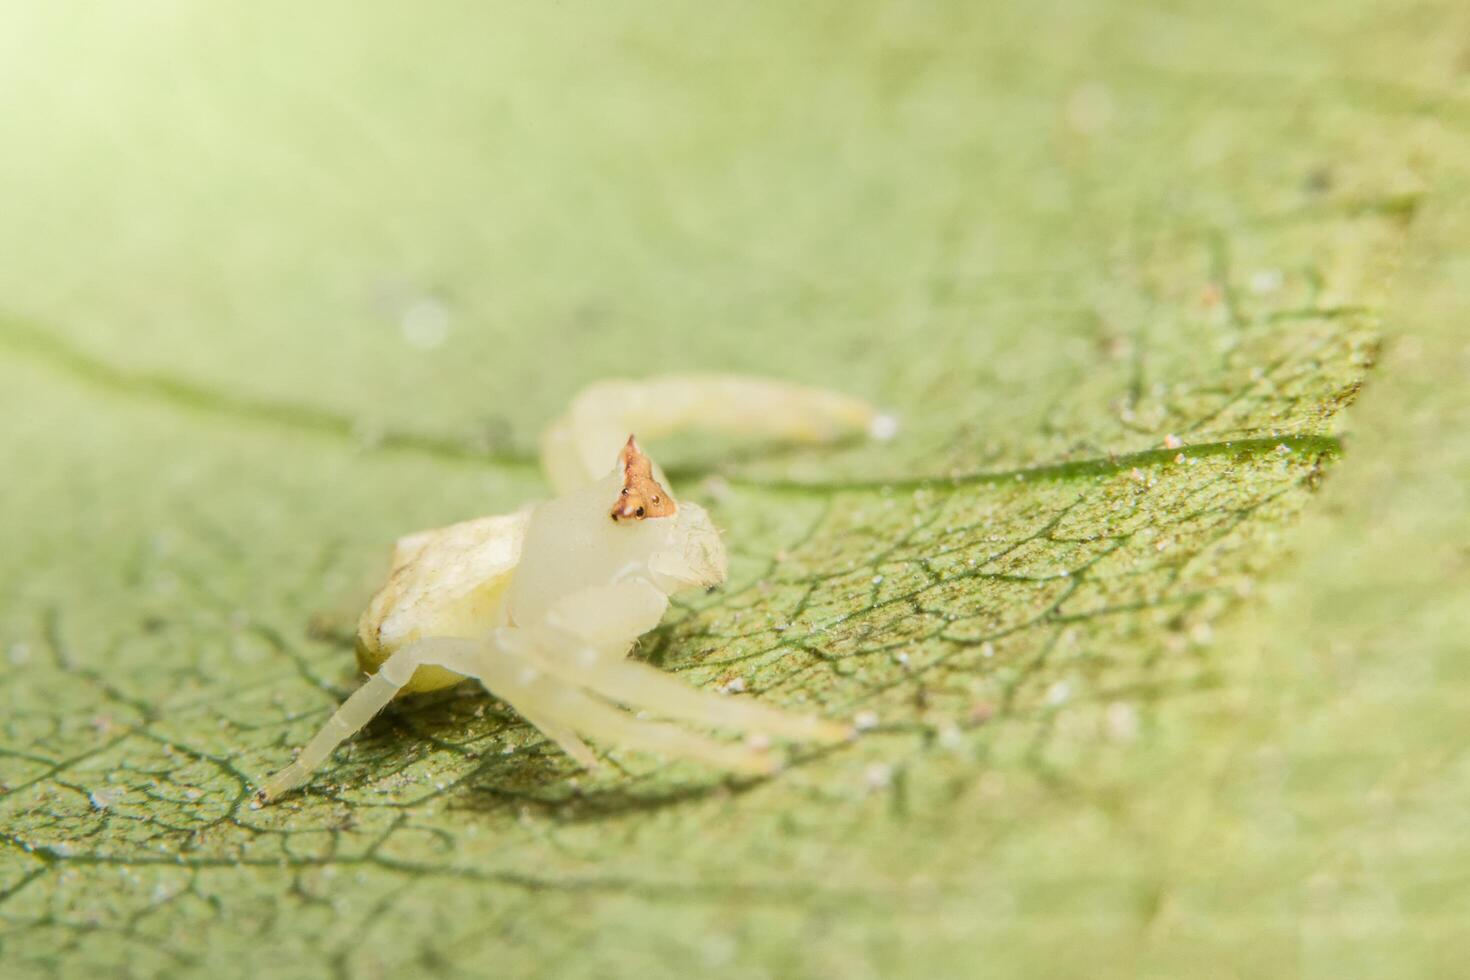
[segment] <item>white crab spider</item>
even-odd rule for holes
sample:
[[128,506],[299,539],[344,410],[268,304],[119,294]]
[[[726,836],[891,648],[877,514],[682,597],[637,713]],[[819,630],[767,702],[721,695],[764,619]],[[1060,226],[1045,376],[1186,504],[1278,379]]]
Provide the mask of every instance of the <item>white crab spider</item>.
[[[775,767],[763,744],[769,737],[831,741],[850,737],[849,725],[790,714],[746,698],[702,692],[626,655],[639,636],[657,626],[675,592],[721,584],[726,575],[726,555],[718,533],[701,506],[674,499],[662,474],[628,433],[657,435],[689,427],[818,443],[862,431],[884,439],[893,433],[893,419],[848,396],[774,381],[730,376],[676,376],[640,382],[603,382],[585,389],[542,439],[542,464],[558,496],[507,515],[486,517],[406,536],[395,545],[390,576],[359,619],[358,664],[372,676],[339,708],[291,764],[268,779],[257,794],[257,804],[272,801],[298,784],[398,694],[444,688],[473,676],[586,768],[598,764],[583,735],[611,745],[691,759],[733,770],[764,773]],[[686,722],[759,736],[743,744],[702,736],[673,725],[637,718],[620,706]]]

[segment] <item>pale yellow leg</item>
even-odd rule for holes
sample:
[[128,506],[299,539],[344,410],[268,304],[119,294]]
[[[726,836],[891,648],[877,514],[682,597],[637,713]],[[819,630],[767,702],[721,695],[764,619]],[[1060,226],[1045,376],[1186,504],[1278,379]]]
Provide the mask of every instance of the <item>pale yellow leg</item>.
[[367,724],[398,692],[423,664],[436,664],[470,677],[477,673],[484,649],[484,642],[457,638],[435,638],[417,641],[393,654],[376,674],[371,677],[345,701],[306,745],[292,763],[266,780],[256,795],[256,805],[269,803],[302,783],[340,744]]
[[[496,656],[485,658],[480,677],[487,689],[510,705],[549,736],[563,744],[558,732],[592,737],[612,746],[683,758],[737,771],[767,773],[775,767],[771,757],[759,749],[719,741],[675,726],[642,720],[601,700],[602,691],[565,662],[537,653],[528,634],[512,628],[496,631]],[[586,766],[582,753],[568,751]]]
[[565,683],[585,690],[599,698],[701,726],[803,741],[840,741],[853,735],[851,726],[814,716],[789,713],[748,698],[738,698],[701,690],[642,662],[625,659],[629,644],[600,648],[587,646],[581,638],[557,630],[515,631],[518,656]]
[[498,646],[600,697],[668,717],[707,726],[793,739],[835,741],[851,736],[851,727],[814,717],[792,714],[748,699],[728,697],[699,690],[648,665],[625,659],[633,640],[656,626],[668,604],[666,596],[648,583],[634,580],[589,588],[565,597],[549,610],[547,625],[526,629],[503,630],[496,633]]
[[561,724],[539,711],[529,710],[523,706],[515,708],[523,718],[556,744],[579,765],[587,769],[598,769],[600,765],[596,756],[588,745],[567,725]]
[[673,725],[642,720],[569,686],[560,685],[551,692],[544,709],[549,715],[563,719],[581,732],[617,747],[653,753],[667,757],[685,758],[728,770],[766,775],[776,769],[776,761],[764,751],[738,744],[723,742],[693,733]]
[[621,660],[602,664],[584,675],[583,686],[601,697],[665,717],[694,723],[705,727],[734,729],[742,732],[797,740],[842,741],[853,734],[850,726],[813,716],[789,713],[748,698],[735,697],[703,691],[690,686],[681,680],[641,662]]
[[[702,691],[646,664],[626,659],[627,643],[617,649],[589,647],[579,637],[553,630],[500,630],[497,635],[498,649],[514,655],[537,674],[536,695],[553,703],[544,704],[525,695],[493,688],[496,694],[505,697],[526,717],[559,743],[563,741],[550,726],[562,720],[566,728],[591,735],[580,714],[563,717],[556,713],[562,689],[581,691],[602,702],[612,702],[704,727],[732,730],[747,734],[806,741],[838,742],[853,735],[851,726],[812,716],[790,713],[749,699]],[[698,752],[674,752],[711,762],[710,742],[700,737]],[[692,744],[697,738],[687,732],[681,737]],[[615,711],[618,718],[630,718]]]
[[577,394],[566,413],[544,431],[541,445],[542,467],[559,496],[596,480],[610,471],[630,433],[648,439],[689,430],[801,443],[821,443],[859,434],[888,439],[896,429],[896,422],[860,399],[836,392],[776,380],[735,375],[695,374],[666,376],[637,381],[618,380],[598,382]]

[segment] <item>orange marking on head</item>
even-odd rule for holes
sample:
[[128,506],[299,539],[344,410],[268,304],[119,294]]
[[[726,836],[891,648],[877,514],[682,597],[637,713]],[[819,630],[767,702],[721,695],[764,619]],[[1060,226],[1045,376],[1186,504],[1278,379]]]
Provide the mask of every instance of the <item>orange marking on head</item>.
[[677,510],[676,504],[671,495],[658,483],[653,474],[651,460],[643,453],[631,434],[618,459],[623,467],[623,486],[610,514],[614,522],[629,518],[641,520],[646,518],[673,516]]

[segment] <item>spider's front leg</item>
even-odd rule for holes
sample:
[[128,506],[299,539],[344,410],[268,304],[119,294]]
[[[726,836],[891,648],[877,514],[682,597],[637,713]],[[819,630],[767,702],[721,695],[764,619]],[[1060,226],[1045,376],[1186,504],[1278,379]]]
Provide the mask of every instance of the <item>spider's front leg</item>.
[[599,382],[580,391],[565,414],[546,429],[541,442],[542,466],[559,495],[591,483],[604,474],[608,463],[631,432],[647,439],[688,430],[797,443],[823,443],[858,434],[887,439],[894,434],[897,422],[860,399],[836,392],[767,378],[717,374],[668,375],[639,381],[615,380]]
[[[690,759],[733,771],[764,774],[774,771],[773,759],[759,748],[724,742],[693,733],[676,725],[640,719],[611,702],[629,703],[626,699],[607,696],[594,680],[570,666],[583,655],[597,656],[595,650],[559,648],[547,649],[540,645],[546,639],[512,626],[496,631],[497,656],[485,664],[481,679],[489,691],[509,704],[585,766],[592,767],[596,761],[577,736],[586,735],[610,746]],[[569,738],[580,751],[568,745]]]
[[484,642],[470,639],[441,637],[419,640],[397,651],[383,663],[382,667],[345,701],[306,745],[292,763],[266,780],[255,796],[255,806],[267,804],[299,785],[344,741],[365,726],[398,692],[413,676],[418,667],[426,665],[440,666],[468,677],[477,675],[484,652]]
[[616,744],[748,771],[769,772],[773,761],[760,749],[712,740],[671,726],[643,721],[611,707],[616,704],[704,727],[725,729],[753,735],[802,740],[837,741],[850,737],[851,727],[818,718],[792,714],[752,700],[700,691],[651,666],[625,658],[635,639],[657,625],[668,605],[666,595],[648,581],[636,579],[581,590],[554,603],[542,622],[526,628],[507,628],[496,633],[498,647],[538,673],[540,698],[524,707],[487,679],[487,686],[510,701],[541,728],[547,728],[536,716]]

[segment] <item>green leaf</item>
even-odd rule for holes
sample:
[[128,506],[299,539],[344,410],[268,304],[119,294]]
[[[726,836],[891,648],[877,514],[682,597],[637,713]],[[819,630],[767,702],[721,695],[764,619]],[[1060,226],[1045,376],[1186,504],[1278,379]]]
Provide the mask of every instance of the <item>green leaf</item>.
[[[1436,975],[1463,962],[1465,839],[1470,420],[1464,413],[1470,280],[1464,11],[1427,1],[1411,16],[1356,1],[1291,10],[1255,1],[1228,7],[1060,4],[981,10],[970,4],[502,5],[412,10],[15,5],[0,15],[0,112],[6,120],[0,248],[0,654],[0,946],[7,974],[563,975]],[[533,458],[536,433],[580,386],[602,377],[697,369],[767,374],[847,390],[893,409],[904,423],[896,442],[804,451],[687,439],[652,445],[684,493],[710,504],[735,559],[727,588],[683,602],[636,654],[705,688],[735,683],[768,702],[862,720],[865,736],[754,781],[616,751],[607,773],[584,775],[511,712],[475,689],[413,699],[386,712],[294,798],[254,812],[248,794],[354,685],[349,630],[398,533],[512,508],[546,493]]]

